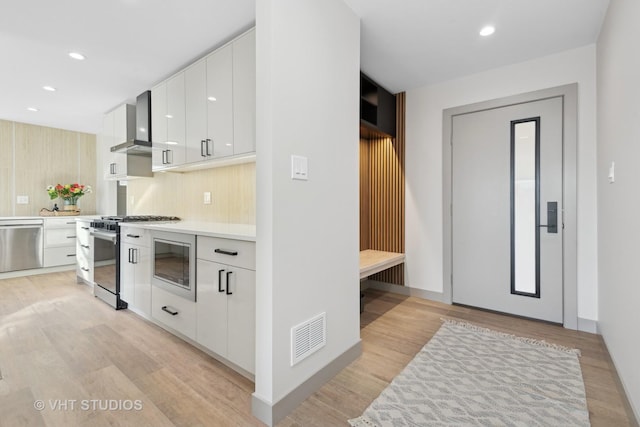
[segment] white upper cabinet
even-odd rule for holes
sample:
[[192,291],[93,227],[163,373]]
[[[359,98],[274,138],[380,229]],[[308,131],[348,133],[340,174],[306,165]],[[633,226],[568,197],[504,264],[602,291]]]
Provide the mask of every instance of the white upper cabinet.
[[[120,144],[128,140],[135,138],[135,106],[124,104],[105,115],[103,122],[103,137],[109,141],[108,145],[109,147]],[[108,161],[105,167],[105,179],[114,180],[125,178],[127,176],[128,162],[127,154],[121,153],[114,153],[110,152],[107,156]]]
[[206,58],[189,67],[185,72],[186,100],[186,157],[187,163],[202,161],[218,157],[233,155],[233,85],[232,52],[231,45],[227,45],[211,54]]
[[174,167],[185,163],[185,73],[181,72],[168,80],[158,85],[152,89],[152,106],[153,172]]
[[251,30],[232,42],[220,48],[152,89],[153,171],[169,169],[188,164],[203,163],[220,158],[255,152],[255,89],[256,83],[255,30]]
[[206,92],[207,108],[207,124],[206,153],[207,157],[219,157],[230,156],[234,154],[233,145],[234,141],[233,128],[233,54],[232,45],[227,45],[207,57],[206,65],[207,71],[207,88]]
[[207,110],[206,87],[206,60],[201,60],[188,68],[185,72],[185,77],[186,135],[186,159],[187,163],[206,160],[206,150],[205,146],[207,134]]
[[256,78],[256,63],[255,30],[252,30],[233,42],[233,109],[234,139],[233,144],[234,154],[241,154],[255,152]]

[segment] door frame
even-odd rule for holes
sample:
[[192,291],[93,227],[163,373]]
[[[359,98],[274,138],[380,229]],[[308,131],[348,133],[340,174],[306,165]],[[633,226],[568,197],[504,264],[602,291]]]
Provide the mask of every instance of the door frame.
[[563,101],[563,167],[562,176],[564,213],[562,217],[564,225],[563,250],[563,327],[576,330],[578,325],[577,306],[577,83],[565,85],[506,97],[447,109],[443,111],[443,282],[443,296],[446,303],[452,304],[452,264],[453,260],[452,245],[452,175],[453,171],[452,142],[453,117],[460,115],[483,111],[552,98],[561,97]]

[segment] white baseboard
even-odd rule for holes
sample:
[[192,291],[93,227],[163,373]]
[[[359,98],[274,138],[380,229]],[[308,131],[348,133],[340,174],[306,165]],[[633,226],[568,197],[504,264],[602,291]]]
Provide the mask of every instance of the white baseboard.
[[587,332],[595,334],[599,334],[597,321],[589,319],[579,318],[578,319],[578,328],[576,328],[580,331]]
[[313,393],[342,370],[359,357],[362,353],[362,341],[358,342],[335,359],[292,391],[275,403],[269,402],[254,393],[252,396],[252,414],[257,418],[266,424],[271,427],[275,425],[284,418]]

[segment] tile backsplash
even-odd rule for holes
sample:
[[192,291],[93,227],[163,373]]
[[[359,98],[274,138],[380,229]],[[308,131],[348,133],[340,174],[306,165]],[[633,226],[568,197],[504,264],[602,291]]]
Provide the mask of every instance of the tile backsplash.
[[[166,215],[177,216],[185,220],[220,222],[225,223],[255,224],[256,210],[256,189],[255,162],[237,165],[182,173],[167,172],[163,173],[155,173],[153,178],[143,178],[129,181],[127,185],[127,215]],[[204,204],[204,192],[211,192],[211,204]]]

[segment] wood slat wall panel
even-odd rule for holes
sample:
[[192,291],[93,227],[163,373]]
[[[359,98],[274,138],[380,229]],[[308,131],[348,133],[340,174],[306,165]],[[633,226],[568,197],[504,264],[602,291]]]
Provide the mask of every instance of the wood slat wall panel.
[[[396,112],[397,126],[395,139],[370,134],[360,141],[360,163],[361,237],[360,241],[361,249],[371,249],[404,253],[404,242],[405,212],[404,208],[405,192],[404,164],[405,158],[405,94],[401,93],[396,96],[397,107]],[[371,276],[372,279],[404,286],[404,266],[400,265]]]

